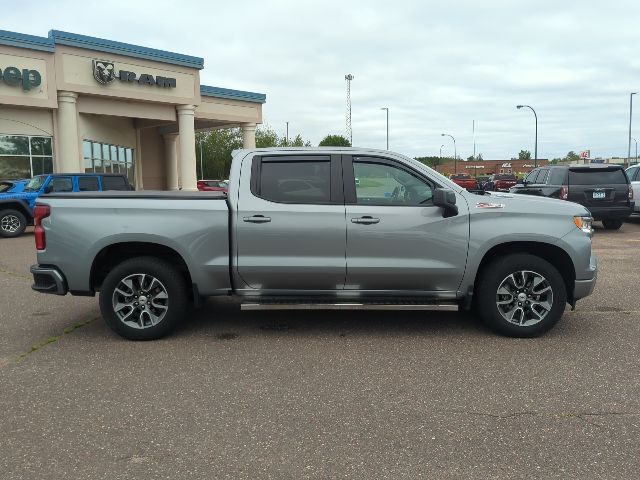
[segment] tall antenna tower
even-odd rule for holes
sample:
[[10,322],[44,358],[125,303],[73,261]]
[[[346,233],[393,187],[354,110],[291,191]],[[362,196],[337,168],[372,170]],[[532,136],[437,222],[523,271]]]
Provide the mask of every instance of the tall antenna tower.
[[352,132],[351,117],[351,103],[350,86],[351,82],[355,77],[351,74],[346,74],[345,79],[347,84],[346,103],[346,132],[352,146],[353,146]]

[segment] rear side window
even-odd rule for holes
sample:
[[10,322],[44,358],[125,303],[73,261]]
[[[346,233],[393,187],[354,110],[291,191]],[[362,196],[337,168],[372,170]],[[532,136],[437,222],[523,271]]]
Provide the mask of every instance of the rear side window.
[[280,203],[294,203],[298,204],[317,203],[331,203],[331,165],[329,157],[325,160],[315,160],[283,161],[264,159],[260,162],[259,177],[256,194],[263,199]]
[[605,184],[609,185],[614,184],[628,184],[627,179],[622,169],[610,170],[597,170],[599,169],[589,170],[569,170],[569,185],[598,185]]
[[628,177],[630,181],[636,181],[640,180],[640,167],[633,167],[635,168],[631,168],[626,171]]
[[566,170],[557,168],[551,170],[550,178],[548,184],[553,185],[563,185],[565,181],[565,176]]
[[73,183],[71,177],[54,177],[51,181],[48,188],[52,193],[69,192],[73,192]]
[[536,183],[536,180],[540,170],[533,170],[526,176],[524,180],[528,183]]
[[79,191],[83,192],[84,191],[98,191],[99,187],[98,178],[96,177],[78,177],[78,181]]
[[102,179],[103,190],[113,190],[126,191],[131,190],[125,178],[120,176],[104,176]]

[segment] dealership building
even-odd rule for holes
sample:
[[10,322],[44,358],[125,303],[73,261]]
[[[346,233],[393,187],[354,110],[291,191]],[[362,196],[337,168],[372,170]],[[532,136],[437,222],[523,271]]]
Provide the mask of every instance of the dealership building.
[[0,30],[0,178],[24,178],[44,173],[101,172],[126,174],[137,189],[196,189],[197,169],[195,142],[195,132],[228,127],[242,127],[244,148],[254,148],[256,125],[262,122],[262,106],[266,99],[264,94],[200,85],[200,72],[205,64],[202,58],[55,30],[50,31],[47,38]]

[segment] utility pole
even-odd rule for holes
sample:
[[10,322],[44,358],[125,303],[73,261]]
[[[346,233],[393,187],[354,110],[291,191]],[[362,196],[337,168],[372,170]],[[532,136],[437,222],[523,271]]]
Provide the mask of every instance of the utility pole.
[[627,161],[627,165],[629,165],[630,161],[630,154],[631,140],[632,118],[633,96],[633,95],[637,94],[637,92],[634,92],[630,93],[630,98],[629,119],[629,123],[628,144],[628,150]]
[[286,146],[289,146],[289,134],[288,136],[289,128],[289,123],[290,122],[286,121]]
[[201,135],[199,144],[200,150],[200,179],[202,180],[204,179],[203,170],[203,148],[202,146],[203,142],[203,138]]
[[389,108],[387,107],[382,107],[381,110],[385,110],[386,112],[386,149],[389,150]]
[[353,145],[352,133],[351,110],[351,99],[350,88],[351,82],[355,77],[351,74],[345,75],[345,79],[347,83],[347,96],[346,100],[347,104],[346,111],[346,132],[352,147]]
[[476,152],[475,133],[475,121],[474,119],[472,124],[473,136],[473,156],[474,162],[476,159]]

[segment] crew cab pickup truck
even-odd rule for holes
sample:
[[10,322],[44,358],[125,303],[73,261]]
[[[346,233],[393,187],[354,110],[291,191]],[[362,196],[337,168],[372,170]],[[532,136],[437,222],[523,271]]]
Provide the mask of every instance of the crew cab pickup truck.
[[465,189],[470,190],[477,189],[478,185],[476,179],[465,173],[459,174],[452,174],[450,177],[451,181]]
[[203,296],[237,295],[245,308],[376,308],[473,309],[498,333],[520,337],[537,335],[551,328],[561,317],[568,302],[574,308],[577,300],[590,294],[596,282],[597,262],[591,251],[591,218],[584,206],[553,199],[503,194],[473,194],[415,160],[386,151],[350,148],[246,149],[234,152],[228,192],[111,192],[43,195],[35,208],[35,239],[38,263],[31,268],[34,290],[61,295],[100,295],[99,303],[104,320],[115,332],[129,339],[156,339],[166,334],[187,315],[189,302],[199,303]]

